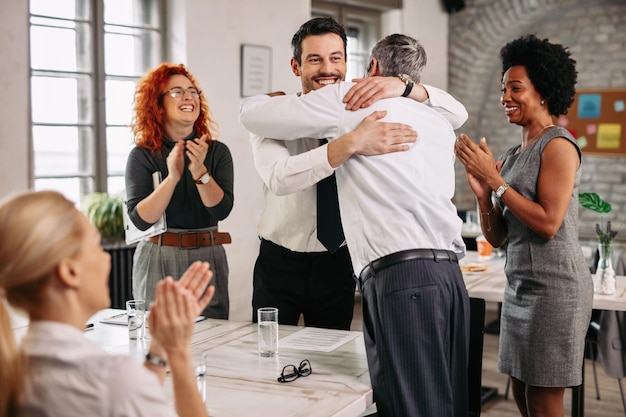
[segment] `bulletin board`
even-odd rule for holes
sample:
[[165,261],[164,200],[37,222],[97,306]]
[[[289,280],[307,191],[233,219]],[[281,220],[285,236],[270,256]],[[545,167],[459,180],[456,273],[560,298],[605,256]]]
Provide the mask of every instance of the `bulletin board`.
[[622,156],[626,157],[626,89],[597,89],[593,90],[578,90],[575,95],[575,99],[567,114],[559,117],[557,124],[569,130],[577,140],[583,152],[588,154]]

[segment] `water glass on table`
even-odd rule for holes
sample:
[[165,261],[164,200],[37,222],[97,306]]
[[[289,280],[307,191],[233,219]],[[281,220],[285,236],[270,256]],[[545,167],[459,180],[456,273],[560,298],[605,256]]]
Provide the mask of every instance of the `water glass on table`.
[[258,352],[261,357],[275,357],[278,353],[278,309],[273,307],[265,307],[257,309],[258,333]]
[[475,211],[468,210],[466,213],[465,222],[468,227],[473,228],[479,228],[480,224],[477,212]]
[[129,340],[142,340],[145,336],[145,300],[130,300],[126,302],[126,311],[128,320]]
[[206,389],[207,385],[206,380],[207,367],[206,354],[205,352],[192,352],[192,363],[194,370],[196,376],[197,386],[202,398],[203,403],[206,403]]

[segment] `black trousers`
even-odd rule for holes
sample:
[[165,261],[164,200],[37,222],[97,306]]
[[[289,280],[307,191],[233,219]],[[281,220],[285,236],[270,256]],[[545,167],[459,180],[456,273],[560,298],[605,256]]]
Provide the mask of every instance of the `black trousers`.
[[468,415],[468,382],[469,320],[470,308],[468,295],[459,266],[456,262],[417,259],[399,263],[381,270],[363,283],[363,329],[370,375],[378,416],[383,417],[409,416],[414,417],[456,417]]
[[279,324],[296,325],[302,313],[306,326],[349,330],[354,310],[355,281],[347,246],[343,247],[333,254],[328,252],[314,253],[295,252],[269,241],[262,239],[258,258],[255,264],[253,286],[253,322],[257,321],[256,310],[261,307],[277,307],[279,311]]

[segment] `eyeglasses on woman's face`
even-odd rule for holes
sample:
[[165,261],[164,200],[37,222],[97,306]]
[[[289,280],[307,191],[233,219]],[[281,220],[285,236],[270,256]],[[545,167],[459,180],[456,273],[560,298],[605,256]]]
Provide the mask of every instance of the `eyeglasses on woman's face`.
[[195,98],[199,98],[201,91],[200,91],[195,88],[191,87],[186,89],[186,90],[181,87],[174,87],[164,92],[163,95],[169,94],[172,98],[175,98],[184,97],[185,93],[189,94],[191,97]]

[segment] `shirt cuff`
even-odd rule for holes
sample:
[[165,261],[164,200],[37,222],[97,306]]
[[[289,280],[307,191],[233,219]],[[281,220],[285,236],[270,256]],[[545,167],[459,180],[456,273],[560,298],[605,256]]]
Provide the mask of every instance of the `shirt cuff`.
[[328,149],[327,151],[328,144],[326,144],[314,149],[310,152],[310,157],[311,165],[317,174],[321,179],[325,178],[331,175],[336,170],[330,164],[328,160]]

